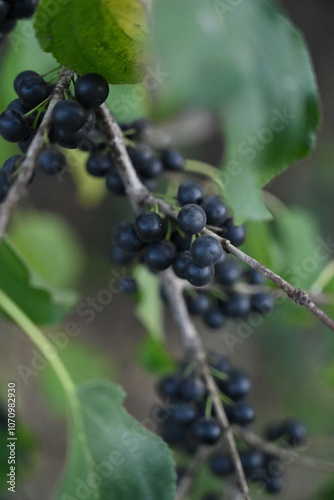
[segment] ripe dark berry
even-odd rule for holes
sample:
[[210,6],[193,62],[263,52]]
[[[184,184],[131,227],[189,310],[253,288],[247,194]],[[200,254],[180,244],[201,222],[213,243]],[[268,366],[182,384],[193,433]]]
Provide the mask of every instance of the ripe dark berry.
[[123,221],[118,224],[115,228],[114,233],[114,244],[118,247],[123,251],[127,253],[135,253],[140,251],[144,247],[144,243],[138,238],[134,230],[133,224],[127,221]]
[[147,266],[153,270],[158,271],[162,271],[168,268],[172,264],[174,259],[176,255],[176,250],[174,245],[169,241],[159,241],[161,242],[149,244],[144,251],[144,260]]
[[263,293],[259,293],[252,296],[251,303],[253,311],[258,312],[264,315],[270,313],[274,308],[274,302],[272,298],[267,294]]
[[10,142],[15,142],[20,141],[25,139],[29,133],[30,129],[27,120],[23,117],[17,112],[13,110],[5,110],[0,116],[0,133],[2,137],[6,140]]
[[109,87],[108,83],[105,78],[98,74],[94,73],[88,73],[83,75],[78,78],[75,84],[75,96],[79,103],[85,108],[93,108],[99,106],[104,103],[107,98],[109,94]]
[[220,198],[217,196],[213,196],[211,197],[207,197],[202,200],[201,206],[204,210],[207,216],[207,224],[214,226],[219,226],[225,222],[228,217],[228,213],[227,209]]
[[96,177],[104,177],[114,165],[112,158],[109,152],[105,152],[102,148],[96,146],[92,151],[86,163],[86,169],[89,174]]
[[234,284],[241,277],[242,271],[241,267],[235,262],[229,259],[221,264],[215,266],[216,274],[216,279],[218,283],[224,286],[230,286]]
[[70,132],[58,127],[54,127],[52,134],[52,138],[58,145],[67,149],[74,149],[78,148],[81,142],[83,141],[85,132],[83,128],[79,129],[80,130]]
[[57,103],[54,108],[52,112],[52,121],[55,126],[62,128],[69,131],[75,131],[83,127],[86,121],[87,117],[87,113],[85,109],[77,103],[73,101],[68,100],[64,100]]
[[245,426],[253,422],[256,416],[254,408],[246,401],[240,401],[235,403],[227,409],[227,415],[230,422],[237,424],[241,426]]
[[177,171],[181,171],[184,169],[185,161],[184,157],[177,151],[175,150],[166,150],[162,155],[162,160],[163,166],[166,170]]
[[217,371],[223,374],[228,374],[230,370],[230,364],[227,358],[223,356],[216,353],[210,353],[208,358],[210,366],[211,367]]
[[[18,98],[10,102],[7,107],[7,110],[14,110],[21,115],[23,115],[29,112],[30,109],[26,106],[25,107],[24,103]],[[30,117],[26,118],[29,119]]]
[[37,130],[35,129],[33,130],[32,130],[26,138],[18,142],[18,146],[22,153],[26,153],[28,149],[36,134]]
[[207,311],[204,315],[204,320],[207,326],[212,329],[218,329],[223,327],[226,324],[227,318],[219,309],[213,308]]
[[230,371],[229,375],[227,380],[223,380],[219,382],[219,386],[226,396],[234,401],[238,401],[246,397],[250,391],[251,387],[251,383],[249,378],[246,373],[241,370],[234,369]]
[[216,264],[220,259],[223,252],[222,246],[218,240],[214,237],[208,235],[204,235],[197,238],[192,244],[190,253],[193,260],[196,264],[202,267],[209,266]]
[[142,178],[149,179],[154,179],[160,176],[163,170],[163,167],[161,161],[155,157],[152,151],[148,146],[141,145],[128,149],[129,155],[135,169]]
[[134,227],[137,235],[140,239],[146,243],[153,243],[158,242],[164,238],[166,231],[166,225],[164,220],[157,213],[150,211],[139,214],[135,220]]
[[179,232],[175,231],[171,238],[174,244],[175,244],[178,251],[189,250],[191,245],[192,235],[190,234],[185,234],[183,237]]
[[195,204],[188,204],[183,206],[179,212],[177,218],[177,223],[181,230],[187,233],[195,234],[200,233],[203,229],[206,223],[207,218],[205,213],[202,208]]
[[0,34],[3,35],[7,34],[11,31],[13,30],[16,25],[16,21],[15,19],[11,19],[7,17],[6,17],[1,20],[0,21]]
[[183,206],[189,204],[198,204],[203,200],[204,194],[202,186],[196,182],[192,181],[186,181],[179,185],[177,196],[178,201],[182,207]]
[[234,294],[229,297],[228,301],[224,304],[224,311],[227,316],[234,318],[246,318],[250,314],[251,310],[251,303],[249,297],[244,296],[239,294]]
[[260,452],[256,450],[251,449],[249,450],[241,451],[240,454],[241,463],[243,467],[245,474],[249,477],[256,474],[263,468],[264,462],[264,456]]
[[249,284],[254,285],[262,285],[265,281],[265,277],[257,271],[254,269],[250,269],[244,273],[245,277]]
[[126,137],[133,141],[141,141],[145,142],[145,139],[147,132],[151,125],[151,123],[148,119],[144,118],[139,118],[129,123],[120,123],[119,125],[122,131],[125,132]]
[[177,254],[173,263],[173,270],[176,276],[182,279],[187,279],[185,278],[186,274],[186,270],[190,254],[191,253],[187,250],[183,251],[182,251]]
[[158,391],[160,395],[164,398],[167,397],[171,398],[175,400],[179,399],[180,395],[181,385],[182,381],[180,377],[175,375],[169,375],[171,376],[166,376],[159,381],[158,387]]
[[0,203],[3,202],[11,186],[11,184],[8,178],[7,172],[6,172],[1,169],[0,172]]
[[210,300],[209,295],[205,294],[206,293],[197,292],[196,296],[188,294],[186,296],[186,302],[189,313],[193,315],[202,315],[206,313],[210,307]]
[[214,275],[214,266],[201,267],[196,264],[192,259],[189,259],[187,266],[185,275],[188,282],[194,286],[199,287],[207,285],[213,279]]
[[0,20],[4,19],[8,13],[10,4],[7,2],[3,0],[0,0]]
[[49,175],[55,175],[61,171],[65,167],[66,163],[66,158],[61,152],[56,150],[51,147],[48,147],[41,152],[37,160],[37,166],[45,173]]
[[106,175],[106,186],[109,191],[114,194],[121,196],[125,195],[125,190],[123,182],[120,176],[116,170],[117,169],[111,168],[110,169]]
[[243,244],[246,238],[246,229],[244,225],[238,226],[234,226],[232,217],[223,224],[223,231],[222,236],[231,242],[232,244],[233,245],[237,247]]
[[212,418],[201,417],[197,419],[194,423],[192,427],[192,433],[194,438],[198,443],[202,444],[209,445],[217,443],[221,436],[222,432],[220,427],[218,423]]
[[191,424],[195,419],[197,417],[198,413],[196,409],[192,404],[188,403],[180,403],[175,409],[173,412],[173,418],[178,424],[186,426]]
[[47,82],[44,81],[42,77],[38,75],[37,76],[31,75],[33,76],[28,76],[21,80],[20,84],[18,85],[17,94],[26,106],[33,108],[35,107],[43,101],[49,96],[51,90]]
[[190,376],[190,377],[186,379],[182,382],[181,389],[181,394],[184,400],[188,401],[197,402],[201,401],[204,397],[206,393],[206,388],[204,382],[199,378],[194,376]]
[[5,172],[7,174],[8,180],[11,185],[12,181],[13,183],[15,171],[16,172],[20,162],[23,157],[20,155],[14,155],[10,157],[4,162],[4,163],[2,167],[1,172]]
[[229,455],[220,453],[215,453],[210,459],[209,465],[211,472],[215,475],[220,477],[224,477],[232,473],[234,471],[232,461]]
[[273,441],[282,438],[291,446],[297,446],[304,443],[307,439],[307,429],[302,423],[295,419],[289,418],[279,423],[275,423],[268,427],[266,434],[267,440]]
[[135,279],[131,277],[124,277],[120,279],[119,286],[120,284],[120,289],[125,293],[129,294],[133,294],[137,292],[138,291],[138,287],[137,283]]
[[37,77],[40,76],[39,74],[34,71],[30,70],[25,70],[17,75],[14,81],[14,89],[17,94],[20,84],[28,77],[33,76]]
[[110,254],[111,261],[118,265],[124,265],[130,263],[133,258],[133,254],[131,253],[127,253],[117,247],[114,247]]
[[283,478],[281,475],[273,476],[269,475],[265,477],[265,487],[267,492],[271,494],[273,494],[280,493],[283,487]]
[[20,19],[29,18],[34,14],[36,8],[36,4],[35,0],[21,0],[19,1],[15,1],[10,3],[10,10],[8,16],[9,17],[16,19]]

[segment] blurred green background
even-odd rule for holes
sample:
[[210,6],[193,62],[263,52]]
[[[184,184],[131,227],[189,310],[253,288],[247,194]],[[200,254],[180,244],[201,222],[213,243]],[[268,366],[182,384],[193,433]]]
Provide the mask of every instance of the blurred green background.
[[[333,34],[334,4],[331,0],[286,1],[280,4],[304,34],[312,56],[322,102],[323,121],[316,150],[310,158],[295,165],[268,186],[267,200],[277,219],[271,224],[255,223],[249,224],[249,237],[244,249],[275,270],[301,278],[301,286],[309,288],[315,283],[321,271],[332,259],[316,263],[310,272],[296,268],[313,255],[318,237],[326,241],[333,233],[334,135],[334,51]],[[268,421],[286,416],[295,416],[305,421],[311,436],[305,453],[316,457],[334,460],[334,335],[310,315],[282,299],[274,312],[244,340],[240,335],[242,324],[230,329],[236,340],[233,350],[222,332],[210,333],[199,323],[206,347],[226,354],[238,365],[248,370],[253,381],[251,401],[256,407],[258,416],[255,427],[260,433]],[[113,225],[118,221],[132,216],[126,201],[106,194],[102,181],[89,179],[83,169],[84,155],[77,158],[73,175],[65,174],[61,182],[38,173],[11,225],[11,237],[35,271],[58,287],[77,290],[81,301],[96,296],[115,272],[108,259]],[[49,368],[37,369],[27,382],[20,375],[23,366],[30,366],[36,355],[35,349],[20,331],[1,320],[0,348],[3,356],[0,370],[4,399],[7,380],[16,380],[18,387],[18,419],[22,437],[20,444],[21,477],[16,498],[23,500],[39,498],[50,499],[64,466],[66,431],[62,394]],[[129,395],[125,403],[129,411],[142,422],[157,398],[154,392],[156,378],[146,372],[137,361],[139,348],[145,337],[145,332],[136,318],[132,298],[115,292],[110,303],[89,324],[76,311],[68,318],[79,325],[81,332],[60,353],[76,381],[104,378],[120,381]],[[203,110],[184,110],[158,125],[164,131],[168,131],[174,144],[190,157],[218,165],[224,147],[216,118]],[[42,53],[32,35],[30,23],[25,21],[17,27],[19,45],[9,42],[2,44],[0,51],[0,107],[2,111],[14,96],[12,82],[18,72],[29,68],[43,73],[57,66],[50,56]],[[158,92],[156,89],[149,95],[139,86],[111,87],[109,106],[119,120],[126,121],[143,115],[152,117]],[[320,491],[331,479],[328,474],[305,470],[292,465],[287,471],[287,487],[280,496],[281,500],[327,499]],[[179,359],[182,352],[170,318],[166,314],[166,332],[169,348]],[[17,147],[0,140],[0,161],[17,152]],[[334,282],[328,267],[326,292],[334,293]],[[46,334],[61,332],[61,327],[46,329]],[[253,499],[265,498],[255,491]],[[327,309],[334,316],[334,304]]]

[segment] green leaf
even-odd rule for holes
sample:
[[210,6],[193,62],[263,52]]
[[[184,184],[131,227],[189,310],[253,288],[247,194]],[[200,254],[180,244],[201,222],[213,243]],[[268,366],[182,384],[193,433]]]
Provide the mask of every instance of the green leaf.
[[0,244],[0,280],[1,288],[24,312],[32,321],[38,324],[47,324],[60,322],[64,318],[76,301],[77,297],[71,292],[65,292],[54,289],[47,284],[35,273],[31,270],[15,247],[6,239]]
[[57,4],[57,9],[54,9],[54,0],[41,0],[39,4],[35,15],[34,24],[36,35],[43,50],[51,53],[60,64],[78,73],[97,72],[106,78],[109,83],[137,83],[141,78],[148,62],[146,53],[147,33],[147,27],[144,7],[139,0],[88,0],[68,0]]
[[313,282],[318,275],[323,265],[323,259],[319,259],[317,249],[319,245],[318,240],[319,235],[318,230],[318,223],[313,214],[304,209],[295,207],[281,213],[276,219],[274,225],[274,230],[277,242],[281,249],[280,256],[281,261],[279,268],[281,275],[298,288],[308,288]]
[[[205,106],[221,112],[226,142],[225,159],[221,175],[226,189],[226,200],[233,210],[237,221],[269,219],[270,215],[262,199],[260,188],[295,161],[307,155],[314,145],[316,131],[319,121],[318,94],[309,56],[302,36],[269,0],[255,0],[251,2],[239,2],[235,7],[221,0],[206,2],[199,0],[185,0],[181,2],[166,2],[159,0],[153,5],[155,42],[164,70],[168,75],[162,107],[168,102],[169,109],[175,110],[185,106]],[[170,36],[170,26],[173,26],[173,36]]]
[[144,265],[138,265],[134,272],[134,276],[137,282],[139,290],[136,308],[136,314],[150,336],[156,340],[162,339],[163,335],[162,319],[162,301],[160,295],[160,282],[157,276],[153,275]]
[[28,266],[49,284],[55,287],[68,288],[77,284],[84,267],[85,261],[83,251],[71,227],[69,227],[64,219],[54,214],[42,212],[33,211],[29,212],[19,212],[15,214],[10,229],[9,233],[11,241],[24,257]]
[[139,350],[137,355],[139,363],[148,371],[159,376],[171,373],[176,370],[176,364],[172,357],[168,354],[166,347],[162,342],[151,337],[148,337],[140,346]]
[[[71,432],[70,459],[65,479],[56,497],[57,500],[72,500],[83,497],[87,500],[104,500],[108,499],[137,500],[173,500],[175,493],[175,474],[170,451],[160,438],[150,432],[126,412],[122,405],[125,394],[119,386],[111,383],[90,383],[77,389],[77,395],[79,400],[82,423],[82,427],[78,428],[75,421]],[[156,424],[153,420],[149,424],[151,428],[155,428]]]
[[[96,349],[91,345],[72,339],[62,331],[51,334],[52,343],[58,350],[58,355],[70,375],[73,381],[76,385],[93,380],[115,378],[115,366],[111,357]],[[57,413],[64,413],[66,409],[66,395],[62,386],[59,380],[51,366],[47,364],[42,376],[37,378],[43,391],[52,407]],[[78,326],[76,330],[78,335],[82,332]]]

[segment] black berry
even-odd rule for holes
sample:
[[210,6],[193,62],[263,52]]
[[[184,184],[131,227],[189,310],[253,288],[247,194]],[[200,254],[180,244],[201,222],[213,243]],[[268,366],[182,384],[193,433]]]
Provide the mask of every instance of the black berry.
[[77,80],[75,84],[75,94],[76,98],[81,105],[85,108],[91,108],[99,106],[104,103],[107,98],[109,94],[109,87],[108,83],[105,78],[98,74],[94,73],[87,73],[87,74],[80,76]]
[[138,238],[134,230],[133,224],[129,222],[124,221],[119,223],[116,227],[114,231],[114,239],[115,245],[123,251],[127,253],[135,253],[140,251],[144,247],[144,243]]
[[221,436],[222,432],[220,427],[218,423],[212,418],[201,417],[195,421],[192,427],[192,433],[195,440],[199,443],[208,445],[217,443]]
[[188,204],[183,206],[179,212],[177,218],[177,223],[181,230],[187,233],[195,234],[200,233],[203,229],[206,223],[206,214],[202,208],[195,204]]
[[190,253],[193,260],[196,264],[202,267],[211,266],[217,263],[220,259],[223,252],[222,246],[219,241],[214,236],[204,235],[197,238],[192,244]]
[[157,213],[150,211],[146,211],[137,216],[134,224],[134,228],[138,237],[146,243],[153,243],[158,242],[164,238],[166,231],[166,226],[164,221]]
[[175,246],[171,242],[167,241],[161,241],[157,243],[150,244],[145,248],[144,253],[144,260],[147,266],[153,270],[162,271],[168,268],[172,264],[176,254]]
[[202,267],[198,266],[192,259],[189,259],[187,266],[185,275],[188,282],[194,286],[199,287],[207,285],[213,279],[214,275],[214,266]]

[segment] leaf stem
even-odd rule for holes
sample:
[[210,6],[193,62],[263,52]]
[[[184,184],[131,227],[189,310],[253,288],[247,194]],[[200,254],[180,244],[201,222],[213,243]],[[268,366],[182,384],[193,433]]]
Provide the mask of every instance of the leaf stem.
[[74,384],[66,368],[60,359],[51,343],[47,339],[40,330],[18,306],[0,289],[0,303],[1,307],[11,318],[18,326],[22,328],[33,342],[48,360],[58,377],[65,392],[70,404],[73,405],[76,398],[75,392],[76,393]]

